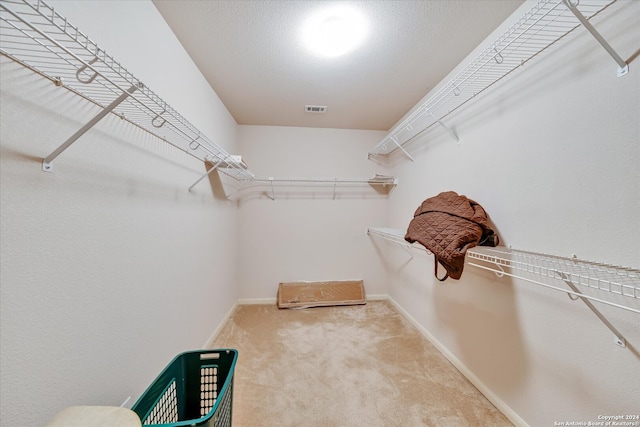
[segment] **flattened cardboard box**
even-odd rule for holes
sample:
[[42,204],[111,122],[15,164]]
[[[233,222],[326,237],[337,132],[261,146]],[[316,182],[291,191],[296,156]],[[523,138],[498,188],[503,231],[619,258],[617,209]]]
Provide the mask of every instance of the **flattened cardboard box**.
[[279,308],[293,308],[343,305],[357,305],[366,304],[364,286],[362,280],[356,281],[335,281],[313,282],[291,282],[279,284],[278,293],[277,304]]

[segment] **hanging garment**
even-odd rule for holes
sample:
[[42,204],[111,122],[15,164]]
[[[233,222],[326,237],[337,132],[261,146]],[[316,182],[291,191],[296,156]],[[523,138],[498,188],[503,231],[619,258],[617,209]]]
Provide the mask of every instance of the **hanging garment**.
[[[416,211],[405,236],[405,240],[412,243],[417,241],[434,254],[435,274],[439,281],[444,281],[448,277],[459,280],[463,270],[466,250],[477,245],[495,246],[498,244],[498,237],[489,224],[488,217],[484,209],[476,202],[452,191],[447,191],[425,200]],[[447,273],[442,279],[438,278],[438,262],[446,269]]]

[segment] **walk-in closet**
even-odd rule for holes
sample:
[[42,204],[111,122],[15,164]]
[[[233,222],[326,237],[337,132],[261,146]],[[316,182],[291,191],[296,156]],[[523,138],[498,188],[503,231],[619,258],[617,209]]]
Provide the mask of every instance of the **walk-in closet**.
[[[640,0],[203,1],[0,0],[0,229],[1,426],[136,425],[297,426],[499,426],[640,425]],[[191,379],[179,380],[182,370],[202,383],[183,393]],[[283,302],[285,288],[305,290]]]

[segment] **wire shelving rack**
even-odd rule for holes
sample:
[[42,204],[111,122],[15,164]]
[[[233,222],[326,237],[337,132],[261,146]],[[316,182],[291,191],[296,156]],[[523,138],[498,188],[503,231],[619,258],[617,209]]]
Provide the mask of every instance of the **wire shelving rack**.
[[0,0],[0,53],[99,107],[101,111],[42,161],[42,169],[47,172],[53,171],[53,161],[93,126],[109,114],[114,114],[184,152],[209,165],[208,171],[190,186],[189,191],[214,171],[219,171],[238,182],[238,188],[243,189],[267,184],[271,186],[273,198],[275,185],[300,186],[314,185],[334,188],[334,198],[339,187],[365,185],[392,188],[397,184],[396,178],[376,175],[372,178],[310,178],[269,177],[257,176],[249,169],[240,156],[230,154],[210,139],[75,26],[42,0]]
[[[53,170],[53,160],[107,114],[112,113],[165,141],[182,151],[202,161],[215,164],[230,159],[230,155],[200,131],[87,36],[42,0],[1,0],[0,5],[0,52],[55,83],[71,91],[101,108],[101,112],[43,160],[43,171]],[[241,180],[247,180],[253,177],[252,173],[232,162],[228,162],[227,167],[219,170]]]
[[366,187],[377,188],[378,194],[388,195],[394,189],[398,182],[397,178],[391,176],[381,175],[376,175],[370,178],[364,178],[342,177],[338,178],[322,177],[278,177],[256,176],[250,181],[244,182],[242,186],[235,191],[239,194],[248,189],[264,188],[267,196],[273,200],[277,200],[277,194],[279,190],[291,188],[303,188],[311,190],[318,189],[323,189],[330,192],[334,201],[339,193],[350,191],[359,194],[363,194],[361,190]]
[[[616,344],[625,347],[625,339],[607,320],[591,302],[595,302],[640,314],[640,269],[619,266],[584,260],[573,257],[565,257],[513,249],[504,247],[489,247],[477,246],[466,251],[466,261],[468,265],[494,272],[499,277],[508,276],[550,289],[568,294],[571,299],[583,301],[616,336]],[[368,228],[367,233],[373,237],[383,239],[402,246],[407,249],[418,249],[430,253],[427,249],[415,243],[411,244],[405,241],[403,231],[390,228]],[[562,287],[561,283],[565,284],[569,289]]]
[[368,154],[368,158],[372,160],[383,159],[396,150],[401,150],[409,159],[414,160],[405,146],[436,124],[442,125],[457,142],[459,137],[442,121],[449,115],[557,42],[582,24],[607,51],[618,65],[618,77],[628,73],[628,66],[616,52],[588,21],[588,20],[617,0],[540,0],[509,28],[436,91],[424,101],[420,103],[377,144]]

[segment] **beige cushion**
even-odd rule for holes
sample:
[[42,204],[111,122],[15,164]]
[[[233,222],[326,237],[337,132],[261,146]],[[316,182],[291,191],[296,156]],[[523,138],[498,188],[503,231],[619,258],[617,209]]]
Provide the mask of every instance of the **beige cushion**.
[[136,413],[129,409],[120,407],[104,406],[74,406],[66,408],[58,413],[45,427],[141,427],[141,422]]

